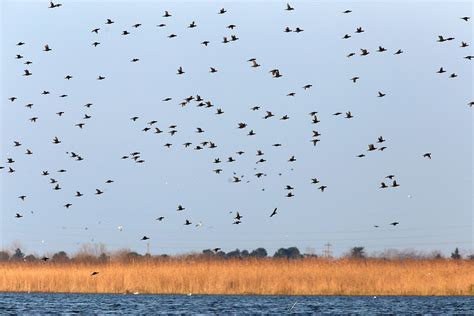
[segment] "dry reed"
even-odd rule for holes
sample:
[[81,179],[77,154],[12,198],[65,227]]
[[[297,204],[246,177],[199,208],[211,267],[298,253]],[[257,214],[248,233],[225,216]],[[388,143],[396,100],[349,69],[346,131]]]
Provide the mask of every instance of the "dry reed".
[[[210,259],[191,259],[147,260],[127,263],[119,262],[110,262],[101,264],[40,262],[42,263],[9,262],[0,264],[0,292],[50,292],[73,293],[114,293],[185,294],[189,293],[198,294],[317,295],[474,295],[474,260],[355,260],[345,259],[331,260],[312,258],[297,260],[271,259],[222,260]],[[91,276],[92,271],[98,271],[99,275]]]

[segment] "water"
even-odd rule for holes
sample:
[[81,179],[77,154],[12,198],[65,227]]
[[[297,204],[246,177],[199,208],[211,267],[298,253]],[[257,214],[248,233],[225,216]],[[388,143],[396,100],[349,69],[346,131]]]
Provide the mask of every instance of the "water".
[[338,313],[378,314],[401,313],[434,314],[474,314],[474,296],[468,297],[382,297],[302,296],[243,296],[167,295],[124,295],[102,294],[38,294],[16,293],[0,293],[0,314],[32,313],[41,314],[47,313],[62,314],[116,314],[120,313],[129,314],[186,313],[200,314],[271,313],[275,314],[290,313]]

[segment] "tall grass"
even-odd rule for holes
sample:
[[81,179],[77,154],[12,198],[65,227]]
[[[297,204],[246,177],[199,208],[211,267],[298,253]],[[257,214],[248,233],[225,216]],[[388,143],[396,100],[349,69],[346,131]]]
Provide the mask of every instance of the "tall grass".
[[[0,264],[0,292],[51,292],[74,293],[114,293],[199,294],[259,294],[282,295],[474,295],[474,260],[357,260],[343,259],[333,260],[309,258],[299,260],[267,259],[223,260],[182,258],[184,259],[144,260],[129,263],[119,262],[111,262],[100,264],[40,262],[39,263],[9,262]],[[98,271],[99,275],[91,276],[92,271]]]

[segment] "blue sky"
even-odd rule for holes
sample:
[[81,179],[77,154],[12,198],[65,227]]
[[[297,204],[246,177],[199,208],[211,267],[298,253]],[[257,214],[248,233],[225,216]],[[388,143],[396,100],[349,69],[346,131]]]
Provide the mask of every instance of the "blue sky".
[[[456,246],[469,253],[473,249],[472,120],[472,62],[462,57],[473,54],[471,47],[460,48],[461,41],[472,43],[472,20],[465,22],[459,18],[472,15],[472,3],[412,2],[290,2],[295,11],[285,11],[286,2],[203,2],[62,1],[63,7],[48,10],[48,1],[2,1],[2,77],[0,166],[8,167],[7,158],[14,158],[15,174],[0,170],[1,234],[2,248],[19,243],[27,252],[74,251],[83,243],[104,243],[110,250],[128,248],[144,253],[147,244],[139,239],[144,235],[150,236],[151,253],[180,253],[218,247],[225,251],[265,247],[272,252],[283,246],[313,247],[318,254],[329,241],[337,255],[354,246],[364,245],[369,252],[390,248],[451,251]],[[196,101],[182,108],[179,104],[185,97],[198,94],[215,105],[209,109],[196,107]],[[380,182],[389,174],[395,174],[399,188],[379,189]],[[367,152],[367,146],[381,136],[385,138],[386,151]],[[143,165],[119,158],[135,151],[142,153]],[[217,149],[192,150],[201,141],[213,141]],[[152,119],[164,133],[141,132]],[[316,148],[310,143],[313,129],[323,134]],[[240,40],[223,45],[222,37],[236,34]],[[244,216],[241,225],[232,225],[236,210]],[[277,67],[284,77],[273,79],[268,71]],[[76,162],[65,153],[73,151],[86,158]],[[258,148],[264,152],[265,163],[256,165]],[[59,181],[62,190],[53,192],[50,177]],[[311,124],[310,111],[318,111],[319,124]],[[286,198],[285,185],[294,187],[294,197]],[[437,36],[456,37],[453,41],[437,43]],[[352,111],[352,120],[331,114]],[[304,29],[301,33],[283,33],[286,27]],[[231,183],[233,174],[244,175],[241,183]],[[261,67],[250,68],[249,58],[256,58]],[[176,123],[178,132],[174,137],[166,132]],[[369,56],[359,56],[361,47],[370,50]],[[276,117],[264,120],[265,111],[272,111]],[[239,121],[249,124],[245,130],[236,129]],[[58,146],[51,143],[56,135],[63,141]],[[268,218],[274,207],[278,207],[277,217]],[[96,188],[106,191],[102,196],[93,195]],[[162,18],[164,10],[169,10],[173,17]],[[219,176],[211,171],[217,167],[224,169]],[[224,162],[217,166],[211,162],[218,157]],[[263,172],[268,176],[257,179],[254,173]],[[41,51],[46,43],[53,49],[49,52]],[[376,53],[378,46],[386,47],[387,52]],[[42,170],[49,170],[51,177],[41,176]],[[194,143],[189,149],[181,145],[187,141]],[[311,178],[318,178],[320,184],[311,185]],[[318,185],[327,185],[325,192],[318,191]],[[181,65],[186,74],[175,75]],[[22,77],[24,68],[34,75]],[[204,134],[195,133],[196,127],[204,128]],[[82,131],[74,124],[86,122]],[[169,150],[162,146],[167,142],[174,144]],[[230,155],[237,160],[232,163],[225,162]],[[76,190],[85,194],[80,198],[74,197]],[[432,160],[421,156],[431,151]],[[223,7],[228,11],[222,15],[216,14]],[[159,216],[165,216],[163,223],[154,220]],[[395,220],[401,223],[396,227],[388,225]],[[226,28],[231,23],[237,26],[233,31]],[[96,49],[91,45],[95,40],[101,43]],[[312,84],[312,89],[302,90],[305,84]],[[177,213],[179,203],[187,209]],[[29,122],[30,117],[39,117],[36,123]],[[25,215],[20,219],[14,218],[16,212]],[[194,20],[197,28],[186,28]],[[105,26],[108,17],[116,22]],[[28,59],[34,63],[27,67],[23,64]],[[448,72],[436,74],[441,66]],[[215,116],[216,107],[225,112]],[[90,31],[100,26],[99,35]],[[12,96],[19,98],[13,103],[7,99]],[[361,26],[365,33],[353,33]],[[182,225],[188,218],[194,225]],[[355,85],[349,78],[360,77]],[[95,80],[99,75],[107,77],[102,81]],[[378,99],[378,90],[387,94]],[[199,44],[209,39],[209,47]],[[209,74],[209,66],[219,70]],[[294,154],[296,162],[286,161]],[[83,121],[84,113],[93,117]],[[14,140],[23,144],[13,148]],[[17,197],[26,194],[24,203]],[[64,110],[62,118],[54,114]],[[290,120],[278,120],[288,114]],[[393,55],[400,48],[404,54]],[[448,78],[454,71],[458,78]],[[246,135],[253,128],[255,136]],[[35,154],[25,155],[26,148]],[[68,210],[62,205],[72,203]]]

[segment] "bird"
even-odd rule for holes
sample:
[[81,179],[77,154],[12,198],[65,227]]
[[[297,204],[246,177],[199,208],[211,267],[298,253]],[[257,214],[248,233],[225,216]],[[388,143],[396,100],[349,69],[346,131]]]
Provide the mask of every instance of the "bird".
[[381,182],[380,188],[388,188],[388,186],[383,182]]
[[68,203],[63,206],[67,209],[68,209],[73,205],[70,203]]
[[390,225],[395,226],[399,225],[399,222],[394,222],[390,223]]
[[221,15],[226,13],[227,11],[223,8],[221,8],[218,13],[218,14],[222,14]]
[[193,223],[187,219],[186,218],[184,225],[190,225]]
[[369,144],[368,147],[368,151],[373,151],[377,149],[374,145],[375,144]]
[[105,23],[105,24],[109,24],[109,25],[114,23],[115,22],[110,19],[107,19]]
[[275,69],[268,71],[272,74],[273,78],[278,78],[283,76],[281,75],[279,70],[278,69]]
[[145,235],[146,236],[144,236],[139,240],[144,240],[142,241],[146,240],[149,240],[150,238],[149,237]]
[[81,192],[77,191],[76,192],[75,196],[78,197],[82,197],[83,195]]
[[350,111],[346,112],[345,116],[346,114],[345,118],[348,118],[349,119],[354,117],[351,112],[352,111]]
[[16,213],[15,218],[21,218],[24,216],[18,213]]
[[379,91],[378,92],[378,97],[384,97],[386,94]]
[[470,17],[467,16],[459,18],[467,22],[468,20],[469,22]]
[[52,50],[47,43],[45,46],[44,44],[44,48],[43,51],[47,51],[45,52],[50,51]]
[[266,111],[267,114],[262,118],[267,119],[274,116],[274,114],[270,111]]
[[96,28],[92,30],[91,33],[95,33],[98,34],[98,33],[100,29],[101,28]]
[[99,189],[96,189],[96,193],[94,194],[99,195],[100,195],[104,193],[104,192]]
[[167,11],[165,11],[163,17],[171,17],[172,15]]
[[277,208],[274,208],[273,212],[270,214],[270,218],[276,215],[277,213]]
[[163,216],[158,217],[156,220],[160,221],[164,221],[162,220],[166,217]]
[[431,159],[431,153],[428,152],[428,153],[423,154],[423,157],[430,159]]
[[182,68],[183,67],[179,67],[177,71],[177,74],[180,75],[185,73]]
[[377,51],[378,52],[384,52],[388,50],[383,47],[381,46],[380,45]]
[[378,143],[380,143],[385,142],[385,138],[384,140],[383,136],[379,136],[377,142]]
[[51,1],[50,0],[50,4],[48,8],[57,8],[63,6],[61,5],[63,4],[59,3],[56,4]]
[[358,76],[356,76],[350,79],[351,80],[353,81],[353,83],[357,83],[355,82],[360,79]]
[[91,273],[91,276],[94,276],[99,274],[99,272],[95,271]]
[[325,185],[321,186],[317,189],[321,190],[321,192],[325,192],[324,191],[327,187],[328,186],[323,186]]
[[357,27],[355,33],[361,33],[366,32],[361,28],[363,27]]
[[288,2],[285,10],[288,11],[293,11],[294,10],[293,6],[292,8]]
[[182,211],[186,209],[182,206],[182,205],[178,205],[177,210],[178,211]]
[[210,71],[208,72],[212,73],[216,73],[217,71],[217,69],[212,67],[210,67]]
[[54,137],[52,143],[55,144],[59,144],[62,142],[57,138],[59,137]]
[[201,42],[201,44],[207,47],[210,42],[211,41],[205,41]]
[[24,72],[23,76],[30,76],[33,74],[27,69],[25,69]]
[[397,180],[393,180],[392,185],[390,186],[395,187],[401,186],[395,181]]
[[360,55],[363,56],[365,56],[371,53],[366,49],[360,49],[361,53]]

